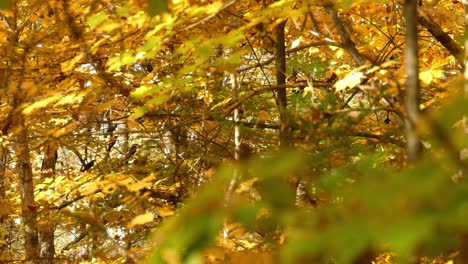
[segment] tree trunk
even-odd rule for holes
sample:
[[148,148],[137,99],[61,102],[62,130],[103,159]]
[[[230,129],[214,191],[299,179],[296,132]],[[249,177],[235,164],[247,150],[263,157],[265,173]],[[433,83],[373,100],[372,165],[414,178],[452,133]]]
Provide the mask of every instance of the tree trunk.
[[14,136],[14,147],[16,159],[16,167],[18,171],[20,182],[21,201],[22,209],[22,218],[24,230],[24,239],[25,257],[26,263],[37,263],[39,255],[38,229],[37,226],[37,206],[35,202],[34,191],[33,176],[30,158],[31,156],[27,131],[25,124],[25,117],[19,112],[16,117],[16,122],[15,127],[18,131]]
[[[234,109],[233,115],[233,119],[235,123],[234,130],[234,143],[235,147],[234,152],[234,159],[236,162],[240,160],[240,148],[241,140],[239,122],[239,109],[238,107]],[[232,196],[240,177],[240,168],[236,168],[234,171],[229,183],[228,188],[225,194],[224,203],[225,208],[231,205]],[[239,88],[236,75],[235,73],[231,73],[230,75],[232,90],[232,94],[233,100],[238,100]],[[227,218],[224,219],[223,237],[226,241],[229,237],[229,230],[228,226],[229,222]]]
[[[1,145],[0,146],[0,202],[1,202],[6,199],[6,192],[5,183],[7,162],[8,154],[8,150],[5,146]],[[8,218],[8,214],[2,213],[0,217],[0,226],[3,226],[5,222]],[[0,240],[5,241],[9,240],[9,236],[8,236],[6,231],[2,231],[1,233],[0,231]],[[7,247],[9,243],[0,243],[0,255],[2,252],[6,252]]]
[[[43,215],[44,215],[41,221],[39,232],[40,251],[41,263],[54,263],[55,248],[54,241],[55,222],[53,213],[51,210],[47,210]],[[45,180],[47,178],[55,177],[55,173],[57,157],[58,144],[54,142],[48,141],[44,148],[44,156],[41,171],[41,179]]]
[[418,60],[418,56],[417,27],[418,23],[417,10],[417,0],[406,0],[404,6],[404,13],[406,24],[406,48],[405,52],[406,58],[406,73],[407,77],[406,84],[406,93],[405,104],[407,116],[406,123],[407,158],[409,163],[414,163],[419,159],[422,148],[420,139],[416,130],[416,126],[418,121],[420,111],[419,106],[420,96]]
[[[6,193],[5,182],[6,174],[7,162],[9,151],[7,147],[1,141],[0,148],[0,200],[5,199],[6,197]],[[1,135],[7,135],[11,124],[11,115],[10,115],[5,119],[2,121],[3,125],[1,131]],[[0,222],[1,224],[3,221]],[[3,88],[5,87],[0,87]]]
[[[286,83],[286,60],[285,37],[284,33],[286,21],[282,21],[276,28],[276,81],[278,86],[284,86]],[[288,147],[291,145],[290,128],[289,130],[287,111],[287,99],[286,88],[285,87],[277,89],[277,103],[279,111],[280,118],[280,122],[279,141],[281,147]]]
[[[0,146],[0,200],[2,200],[6,198],[6,194],[5,183],[6,174],[7,160],[9,151],[8,150],[5,146],[1,145]],[[4,219],[0,219],[0,223],[2,223]]]

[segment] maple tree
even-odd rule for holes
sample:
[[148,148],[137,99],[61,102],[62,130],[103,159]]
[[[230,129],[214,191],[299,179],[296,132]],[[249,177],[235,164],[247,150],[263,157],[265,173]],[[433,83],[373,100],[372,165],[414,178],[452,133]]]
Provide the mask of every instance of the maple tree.
[[181,263],[199,260],[209,263],[261,260],[267,263],[371,263],[389,263],[390,256],[402,262],[416,257],[441,255],[446,260],[468,261],[468,227],[466,223],[466,151],[467,143],[465,70],[466,56],[460,43],[466,30],[464,4],[459,1],[257,1],[125,1],[121,0],[31,1],[17,0],[0,6],[1,143],[0,148],[0,262],[55,263]]

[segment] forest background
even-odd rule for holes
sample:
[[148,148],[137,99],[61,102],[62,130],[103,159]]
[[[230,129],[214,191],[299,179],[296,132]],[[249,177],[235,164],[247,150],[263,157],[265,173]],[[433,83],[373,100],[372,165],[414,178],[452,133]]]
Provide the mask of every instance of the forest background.
[[315,263],[468,263],[468,188],[466,178],[468,149],[466,48],[467,1],[449,0],[392,1],[192,0],[128,1],[118,0],[18,0],[0,3],[0,177],[0,263]]

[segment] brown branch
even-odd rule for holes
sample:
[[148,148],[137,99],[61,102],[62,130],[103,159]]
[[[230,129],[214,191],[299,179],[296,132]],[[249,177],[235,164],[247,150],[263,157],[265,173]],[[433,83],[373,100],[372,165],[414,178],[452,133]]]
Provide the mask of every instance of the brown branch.
[[[236,100],[225,106],[223,110],[219,111],[212,111],[187,118],[172,126],[168,128],[164,128],[159,130],[158,132],[161,132],[172,129],[177,129],[175,128],[186,126],[212,118],[217,118],[224,121],[226,117],[233,113],[235,108],[239,107],[242,103],[257,95],[267,92],[276,90],[279,88],[290,88],[305,87],[308,85],[304,82],[300,82],[295,84],[288,84],[267,86],[263,86],[259,88],[252,90],[241,96]],[[328,82],[318,81],[314,83],[314,88],[322,88],[329,87],[333,86],[334,82]],[[147,115],[145,114],[144,116],[149,117],[153,116],[151,114]]]
[[81,233],[80,232],[79,236],[75,237],[75,238],[64,246],[61,251],[63,252],[64,251],[69,250],[72,245],[76,244],[86,237],[89,233],[86,231]]
[[101,190],[96,190],[96,191],[90,194],[86,195],[80,195],[71,200],[65,202],[56,207],[50,207],[50,209],[55,209],[59,211],[68,206],[82,199],[90,196],[101,192]]
[[217,16],[219,13],[220,12],[226,9],[236,3],[237,0],[233,0],[229,2],[222,7],[216,12],[186,27],[183,29],[187,31],[192,29],[200,25]]
[[261,62],[259,57],[258,57],[252,44],[249,39],[249,38],[245,37],[247,38],[245,38],[251,50],[254,55],[254,57],[257,62],[257,63],[254,68],[259,67],[261,71],[265,78],[265,79],[270,86],[271,84],[267,75],[265,71],[264,66]]
[[367,138],[375,139],[381,141],[385,143],[387,142],[395,145],[399,147],[404,148],[404,144],[401,142],[397,140],[393,139],[388,136],[384,135],[378,135],[365,132],[358,132],[354,133],[346,134],[346,136],[351,136]]
[[418,8],[418,19],[419,23],[427,29],[432,35],[434,37],[451,53],[460,64],[460,65],[464,65],[464,52],[461,46],[455,41],[441,28],[439,24],[435,23],[425,12]]
[[[286,54],[289,55],[296,52],[312,47],[325,46],[333,46],[345,49],[345,46],[339,43],[328,41],[317,41],[319,42],[314,42],[302,45],[295,48],[290,49],[286,51]],[[238,69],[237,72],[244,72],[255,68],[264,66],[269,64],[273,62],[275,58],[276,57],[271,57],[271,58],[263,62],[258,62],[254,65],[251,66]]]
[[344,26],[341,20],[339,19],[337,11],[330,11],[330,14],[334,25],[341,39],[343,48],[350,54],[352,58],[355,62],[357,64],[360,66],[365,64],[367,60],[367,58],[360,53],[357,49],[355,44],[351,39]]

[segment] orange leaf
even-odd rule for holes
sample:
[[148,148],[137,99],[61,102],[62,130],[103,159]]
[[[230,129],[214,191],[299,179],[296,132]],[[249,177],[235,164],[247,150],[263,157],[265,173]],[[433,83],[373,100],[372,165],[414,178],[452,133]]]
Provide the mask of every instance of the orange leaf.
[[270,115],[267,111],[263,110],[260,111],[256,113],[256,114],[258,118],[262,121],[268,121],[270,117]]

